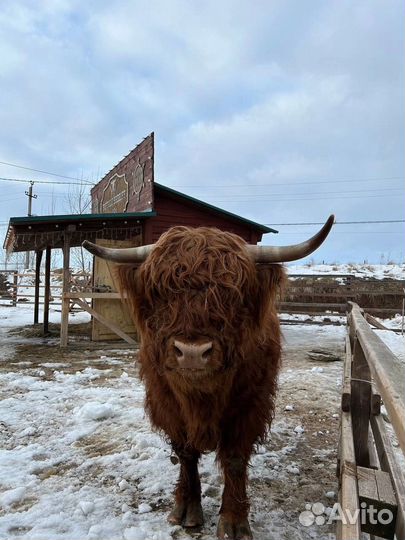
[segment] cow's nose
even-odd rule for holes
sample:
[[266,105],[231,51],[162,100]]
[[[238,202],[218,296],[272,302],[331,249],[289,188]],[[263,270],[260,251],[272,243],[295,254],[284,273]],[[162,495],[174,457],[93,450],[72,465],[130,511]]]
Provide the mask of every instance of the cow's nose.
[[196,343],[185,343],[176,339],[174,342],[174,351],[180,368],[185,369],[204,369],[210,358],[213,346],[212,342]]

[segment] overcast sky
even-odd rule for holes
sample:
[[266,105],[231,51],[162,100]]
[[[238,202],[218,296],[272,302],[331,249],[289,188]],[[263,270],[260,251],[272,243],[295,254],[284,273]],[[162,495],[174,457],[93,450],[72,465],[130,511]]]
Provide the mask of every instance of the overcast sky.
[[[155,132],[155,180],[279,230],[279,235],[266,235],[263,243],[286,244],[300,241],[314,233],[318,226],[280,224],[324,221],[333,212],[339,221],[403,220],[405,212],[404,167],[404,9],[402,0],[293,0],[229,0],[200,2],[171,0],[119,1],[46,0],[33,2],[16,0],[2,3],[0,23],[0,161],[96,182],[151,131]],[[336,225],[329,241],[313,256],[316,261],[341,262],[393,260],[405,261],[405,223]],[[68,185],[35,184],[34,214],[67,213]],[[27,214],[25,184],[0,181],[1,239],[9,217]],[[64,179],[0,164],[0,177],[69,182]]]

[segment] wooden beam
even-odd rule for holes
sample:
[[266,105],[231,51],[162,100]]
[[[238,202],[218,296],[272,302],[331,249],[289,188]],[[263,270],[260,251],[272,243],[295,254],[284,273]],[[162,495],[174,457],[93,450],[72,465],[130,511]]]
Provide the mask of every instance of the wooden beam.
[[405,455],[405,366],[380,339],[376,336],[362,316],[358,306],[354,304],[351,314],[359,342],[370,367],[374,379],[385,406],[403,452]]
[[345,354],[343,370],[343,384],[341,400],[341,405],[342,411],[346,412],[350,412],[351,392],[351,379],[352,361],[352,357],[350,339],[349,335],[347,333],[345,343]]
[[375,383],[373,381],[371,388],[371,413],[372,415],[376,415],[381,414],[381,396],[377,391]]
[[282,311],[285,308],[298,308],[311,306],[319,308],[323,308],[328,311],[335,309],[343,312],[346,306],[346,303],[324,303],[302,302],[282,302],[280,303]]
[[[68,293],[70,290],[70,272],[69,268],[70,264],[70,233],[66,229],[64,234],[63,257],[63,293]],[[60,333],[60,344],[61,348],[67,347],[68,341],[68,333],[69,311],[69,298],[62,298],[61,328]]]
[[34,305],[34,324],[37,324],[39,321],[39,307],[40,285],[40,268],[42,259],[43,251],[36,251],[35,264],[35,282]]
[[44,303],[43,326],[43,334],[46,335],[49,333],[49,312],[50,290],[50,278],[51,256],[51,247],[48,246],[46,249],[45,258],[45,276]]
[[378,456],[373,435],[371,428],[371,426],[369,426],[368,435],[368,445],[370,460],[370,468],[375,469],[380,469],[379,459]]
[[18,275],[16,271],[14,271],[13,274],[13,286],[12,301],[12,305],[15,307],[17,305],[18,287]]
[[82,291],[78,292],[73,292],[63,293],[63,298],[72,299],[78,299],[76,298],[82,299],[91,298],[91,299],[95,298],[110,299],[121,299],[120,293],[116,292],[93,292]]
[[340,450],[340,462],[341,466],[340,475],[340,483],[339,500],[342,509],[347,515],[356,516],[357,514],[357,519],[351,524],[349,519],[339,523],[337,530],[337,540],[359,540],[361,535],[359,513],[359,505],[357,481],[357,473],[352,424],[350,413],[342,412],[341,417]]
[[76,303],[83,309],[85,310],[105,326],[111,330],[128,343],[135,346],[137,342],[131,337],[119,328],[117,325],[98,313],[85,302],[80,299],[76,299]]
[[387,330],[392,331],[381,323],[370,314],[366,312],[365,317],[366,321],[371,325],[377,328],[378,329]]
[[352,416],[353,431],[356,435],[354,439],[354,443],[356,459],[356,464],[365,467],[369,467],[370,463],[368,448],[368,438],[369,422],[371,410],[371,380],[370,369],[363,351],[358,339],[355,339],[353,355],[351,389],[351,403],[350,407]]
[[376,416],[371,416],[370,420],[379,459],[381,465],[381,469],[389,474],[396,495],[396,499],[398,507],[396,525],[396,535],[399,540],[405,538],[405,478],[404,473],[398,463],[388,434],[385,426],[385,422],[381,414]]

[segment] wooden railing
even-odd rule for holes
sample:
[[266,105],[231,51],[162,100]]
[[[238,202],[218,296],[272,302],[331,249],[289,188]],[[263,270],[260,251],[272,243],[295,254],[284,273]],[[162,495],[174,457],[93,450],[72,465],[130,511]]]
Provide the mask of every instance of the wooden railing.
[[[405,366],[377,336],[370,327],[357,303],[349,302],[348,324],[341,407],[341,419],[338,462],[338,474],[340,481],[339,500],[342,510],[352,516],[357,516],[356,520],[344,520],[338,523],[337,540],[359,540],[362,533],[369,533],[371,538],[377,537],[401,540],[405,539],[405,478],[391,440],[394,438],[405,456]],[[384,520],[370,519],[370,507],[376,512],[382,512]],[[388,424],[381,413],[381,401],[387,412]],[[388,513],[392,512],[392,521],[385,523]]]
[[[6,270],[1,272],[7,279],[7,285],[1,296],[2,300],[10,300],[10,303],[15,306],[20,302],[24,302],[24,304],[34,304],[35,294],[35,273],[31,272],[20,273],[15,270]],[[60,271],[51,271],[50,299],[53,305],[62,305],[62,275]],[[70,284],[73,291],[80,291],[91,286],[91,274],[80,274],[70,274]],[[40,274],[39,293],[39,300],[43,302],[45,295],[45,278],[44,274]]]
[[401,312],[404,295],[404,280],[383,280],[357,277],[349,274],[344,275],[334,274],[288,274],[288,283],[281,306],[282,311],[292,313],[310,313],[323,314],[327,311],[345,314],[347,301],[353,301],[361,305],[369,313],[379,316],[391,316]]

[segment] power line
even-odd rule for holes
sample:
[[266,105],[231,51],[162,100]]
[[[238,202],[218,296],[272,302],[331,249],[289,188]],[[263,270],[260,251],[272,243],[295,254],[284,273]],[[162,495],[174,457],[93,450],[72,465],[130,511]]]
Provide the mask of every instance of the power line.
[[4,203],[9,202],[15,201],[19,199],[25,198],[25,196],[23,195],[17,195],[11,198],[7,199],[0,198],[0,204]]
[[[274,186],[297,185],[297,186],[305,184],[324,184],[337,183],[360,182],[366,182],[390,180],[402,180],[405,178],[402,176],[393,176],[391,177],[368,178],[336,179],[332,179],[319,181],[313,180],[309,181],[287,182],[276,183],[268,182],[270,183],[253,184],[246,182],[239,184],[217,184],[213,185],[207,184],[200,186],[204,188],[221,188],[219,189],[230,187],[244,187],[248,188],[253,187],[270,187]],[[178,189],[194,187],[200,187],[199,185],[194,184],[192,185],[181,185],[173,189]]]
[[[394,194],[368,195],[359,195],[337,196],[320,197],[304,198],[291,198],[277,199],[267,198],[263,198],[258,193],[258,197],[254,199],[252,198],[246,199],[247,201],[252,202],[271,201],[275,203],[281,202],[302,201],[310,201],[327,200],[346,199],[344,200],[359,198],[363,199],[370,198],[381,198],[398,197]],[[244,202],[244,199],[233,199],[230,197],[222,199],[216,198],[212,200],[219,201],[226,201],[229,203],[240,203]]]
[[[72,185],[82,185],[84,184],[92,186],[96,184],[83,180],[78,182],[71,182],[53,181],[39,180],[35,180],[33,181],[37,184],[45,184]],[[23,183],[29,183],[33,180],[25,179],[20,179],[10,178],[0,177],[0,181],[16,182]],[[70,177],[65,177],[68,178]]]
[[84,183],[93,184],[92,182],[89,182],[76,177],[72,177],[55,173],[36,169],[7,162],[0,161],[0,165],[1,164],[27,170],[49,175],[68,179],[72,180],[76,180]]
[[229,197],[236,197],[247,200],[254,198],[286,196],[291,196],[289,195],[297,196],[304,195],[302,196],[315,195],[341,195],[357,193],[374,192],[397,191],[404,191],[404,187],[399,188],[384,188],[368,189],[344,191],[330,191],[314,192],[292,193],[263,193],[241,194],[233,194]]
[[[405,220],[381,220],[347,221],[335,221],[333,225],[354,224],[372,224],[395,223],[405,223]],[[295,223],[266,223],[263,225],[272,226],[270,225],[277,226],[290,226],[319,225],[323,225],[325,222],[299,222]]]
[[[335,194],[346,194],[359,193],[387,191],[403,191],[403,188],[380,188],[378,189],[370,189],[349,191],[337,192],[322,192],[318,195]],[[287,193],[265,194],[261,194],[257,193],[250,196],[238,195],[231,195],[230,198],[235,197],[240,197],[243,199],[249,200],[252,197],[270,197],[296,195],[301,195],[305,196],[310,195],[316,195],[316,193]],[[64,194],[56,194],[52,192],[42,192],[41,195],[48,196],[53,196],[58,197]],[[223,200],[217,198],[214,200]],[[225,200],[229,200],[228,198]],[[277,201],[276,199],[273,200]]]
[[[333,234],[343,235],[360,234],[371,234],[375,236],[376,235],[391,235],[391,236],[396,234],[400,235],[404,235],[405,231],[343,231],[338,231]],[[282,235],[294,235],[296,236],[300,234],[299,230],[294,232],[283,232]]]

